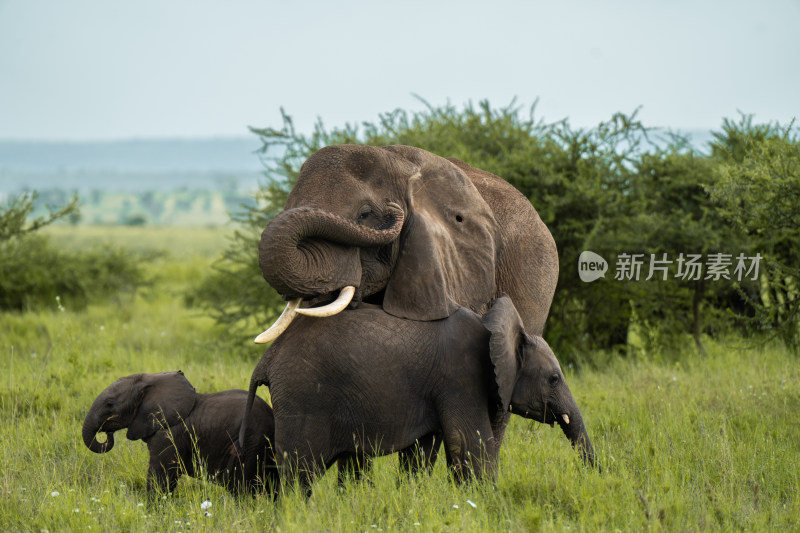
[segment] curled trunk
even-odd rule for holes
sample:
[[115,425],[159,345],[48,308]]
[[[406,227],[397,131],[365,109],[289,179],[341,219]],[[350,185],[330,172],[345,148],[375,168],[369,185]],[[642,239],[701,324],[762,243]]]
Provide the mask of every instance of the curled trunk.
[[114,439],[113,432],[106,432],[106,442],[102,443],[98,442],[96,437],[101,428],[90,413],[85,419],[82,430],[82,436],[85,444],[93,453],[104,453],[110,451],[114,445]]
[[381,226],[376,228],[359,225],[338,215],[320,209],[304,207],[290,209],[275,217],[263,232],[259,246],[259,263],[265,279],[286,299],[309,298],[330,293],[349,285],[360,287],[362,277],[359,248],[384,246],[397,239],[402,228],[404,217],[403,211],[397,204],[388,203]]

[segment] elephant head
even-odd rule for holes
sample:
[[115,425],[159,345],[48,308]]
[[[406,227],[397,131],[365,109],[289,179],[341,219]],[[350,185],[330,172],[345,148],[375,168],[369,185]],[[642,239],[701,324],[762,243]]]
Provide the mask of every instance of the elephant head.
[[[97,396],[85,418],[82,430],[83,440],[87,447],[95,453],[104,453],[111,450],[114,445],[113,432],[124,428],[128,429],[127,438],[131,440],[147,439],[162,427],[170,427],[180,422],[190,414],[195,404],[197,393],[181,371],[152,374],[135,374],[118,379]],[[98,432],[106,432],[106,441],[102,443],[95,438]]]
[[557,423],[571,443],[580,450],[586,462],[595,465],[595,454],[579,409],[566,383],[558,361],[546,341],[539,336],[529,335],[524,331],[521,319],[510,299],[505,295],[496,300],[489,311],[482,318],[484,326],[490,333],[490,355],[494,370],[499,399],[503,409],[527,418],[551,425]]
[[[391,315],[417,320],[433,320],[447,317],[462,306],[479,312],[496,294],[495,267],[499,251],[498,226],[492,210],[462,169],[452,162],[420,149],[404,146],[377,147],[345,145],[326,147],[313,154],[303,165],[296,185],[289,196],[284,211],[273,219],[263,232],[259,247],[259,262],[264,277],[290,304],[274,327],[257,338],[255,342],[267,342],[281,333],[295,313],[322,315],[340,310],[350,303],[348,298],[379,304]],[[332,311],[298,308],[302,299],[315,303],[332,299],[338,292],[344,296]]]

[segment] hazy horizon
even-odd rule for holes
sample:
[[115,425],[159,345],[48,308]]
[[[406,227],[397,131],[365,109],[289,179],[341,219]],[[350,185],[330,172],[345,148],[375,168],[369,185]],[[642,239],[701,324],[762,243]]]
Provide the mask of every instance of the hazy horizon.
[[[140,172],[157,173],[180,172],[222,173],[231,171],[248,172],[261,172],[264,168],[261,158],[279,155],[276,149],[266,154],[260,154],[261,141],[255,134],[249,137],[167,138],[143,138],[116,140],[86,141],[66,140],[0,140],[0,177],[16,173],[59,173],[63,174],[87,172]],[[715,130],[697,129],[657,129],[657,135],[669,131],[678,132],[688,136],[696,149],[703,150]]]
[[207,172],[236,170],[247,171],[257,171],[263,169],[258,151],[261,147],[261,141],[254,135],[252,137],[228,138],[193,138],[109,140],[99,141],[0,141],[0,173],[58,171],[70,172],[110,170],[123,172],[130,171],[167,172],[172,171],[198,171]]
[[[0,141],[0,194],[4,197],[25,190],[51,190],[55,189],[85,193],[95,190],[122,191],[167,191],[181,189],[208,190],[254,190],[265,181],[262,155],[258,153],[261,143],[258,136],[217,139],[147,139],[90,141]],[[711,130],[683,130],[697,150],[704,151],[712,137]],[[272,157],[280,154],[274,152],[266,155]]]

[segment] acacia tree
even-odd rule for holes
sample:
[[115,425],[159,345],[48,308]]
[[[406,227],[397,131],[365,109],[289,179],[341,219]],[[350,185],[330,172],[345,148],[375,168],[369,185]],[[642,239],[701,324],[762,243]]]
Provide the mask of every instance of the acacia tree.
[[78,196],[73,196],[69,202],[59,209],[47,205],[48,215],[38,217],[31,221],[28,220],[35,208],[35,203],[38,196],[38,192],[34,191],[11,199],[8,205],[0,208],[0,243],[38,230],[62,218],[79,215]]
[[752,116],[743,116],[738,123],[727,121],[713,146],[715,157],[720,161],[715,170],[716,182],[709,189],[713,198],[719,203],[721,213],[752,240],[755,249],[764,259],[765,267],[762,272],[760,294],[748,299],[758,311],[757,318],[761,327],[775,331],[790,347],[800,348],[800,227],[800,141],[790,125],[783,127],[778,124],[752,124]]

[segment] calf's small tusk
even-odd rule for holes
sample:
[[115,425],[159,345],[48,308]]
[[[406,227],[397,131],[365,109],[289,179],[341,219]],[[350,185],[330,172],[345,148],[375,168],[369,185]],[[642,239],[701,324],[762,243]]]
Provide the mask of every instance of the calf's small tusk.
[[566,425],[568,425],[570,424],[570,420],[568,415],[565,413],[566,414],[562,414],[562,418]]
[[346,308],[354,296],[355,290],[355,286],[346,286],[341,290],[337,299],[333,302],[327,305],[321,307],[296,309],[296,313],[313,317],[328,317],[337,314]]
[[253,341],[257,344],[263,344],[272,341],[282,334],[288,327],[297,314],[296,311],[302,300],[301,298],[289,301],[282,313],[269,329],[258,335]]

